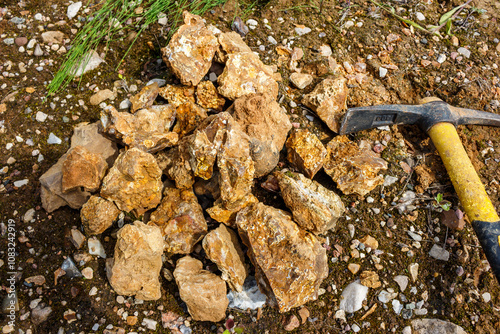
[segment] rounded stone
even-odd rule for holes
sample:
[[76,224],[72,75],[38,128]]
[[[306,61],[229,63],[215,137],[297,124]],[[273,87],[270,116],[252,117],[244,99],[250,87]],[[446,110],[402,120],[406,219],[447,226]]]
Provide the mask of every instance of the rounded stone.
[[23,46],[27,44],[28,43],[28,39],[25,37],[18,37],[14,39],[16,46]]

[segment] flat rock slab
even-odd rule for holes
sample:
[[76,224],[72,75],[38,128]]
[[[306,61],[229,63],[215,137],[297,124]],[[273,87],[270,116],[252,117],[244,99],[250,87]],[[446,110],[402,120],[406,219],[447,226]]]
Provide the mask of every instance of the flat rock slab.
[[467,332],[461,327],[457,325],[450,322],[437,319],[417,319],[410,322],[413,330],[413,334],[430,334],[428,333],[437,334],[466,334]]

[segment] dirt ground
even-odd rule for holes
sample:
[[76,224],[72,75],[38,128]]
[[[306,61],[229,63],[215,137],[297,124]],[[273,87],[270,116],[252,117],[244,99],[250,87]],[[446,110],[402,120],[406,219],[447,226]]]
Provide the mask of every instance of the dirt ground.
[[[1,300],[7,295],[9,271],[7,264],[8,233],[4,230],[10,218],[15,220],[17,289],[19,301],[15,332],[56,333],[62,327],[65,333],[102,333],[108,325],[124,328],[128,332],[150,331],[140,324],[143,318],[158,320],[157,333],[170,332],[161,327],[161,312],[172,311],[188,318],[189,314],[179,297],[175,283],[162,278],[162,298],[154,302],[119,304],[106,278],[104,259],[95,257],[84,265],[95,270],[92,280],[62,277],[54,285],[54,274],[66,257],[81,253],[68,239],[71,228],[81,228],[79,211],[64,207],[48,215],[41,207],[39,177],[53,165],[68,148],[74,125],[83,122],[93,122],[99,119],[100,107],[88,104],[95,88],[113,88],[120,75],[140,88],[151,78],[172,78],[164,65],[155,65],[166,42],[162,27],[155,24],[141,37],[118,70],[114,67],[128,46],[126,42],[118,41],[111,44],[104,64],[43,103],[47,85],[65,56],[52,52],[38,58],[0,40],[0,94],[2,131],[0,135],[0,168],[9,167],[1,176],[0,220],[3,224],[0,245]],[[440,212],[428,208],[435,195],[442,194],[455,210],[461,206],[439,157],[427,135],[415,126],[393,126],[390,131],[370,130],[351,136],[354,141],[388,142],[382,156],[390,164],[385,174],[399,178],[394,185],[373,190],[369,195],[372,199],[343,195],[342,199],[349,211],[338,223],[338,229],[327,234],[329,239],[328,258],[339,257],[339,262],[329,261],[330,273],[321,286],[327,291],[315,301],[304,305],[311,315],[294,333],[333,333],[350,332],[356,323],[363,333],[401,332],[412,320],[425,317],[446,320],[462,326],[468,333],[495,333],[500,327],[500,290],[469,223],[461,230],[449,229],[439,221]],[[300,106],[301,97],[327,76],[328,59],[321,54],[321,45],[329,45],[338,64],[366,63],[366,74],[349,80],[348,107],[395,103],[414,104],[424,97],[436,96],[455,106],[500,113],[500,2],[493,0],[475,0],[470,5],[487,12],[475,11],[469,6],[457,17],[451,31],[456,37],[447,36],[442,28],[442,38],[419,31],[368,1],[298,1],[273,0],[256,2],[252,10],[246,10],[251,4],[230,2],[206,14],[204,19],[227,32],[235,16],[258,21],[258,27],[250,31],[244,39],[266,64],[276,64],[283,78],[278,99],[287,110],[292,121],[304,124],[318,134],[325,144],[334,136],[316,117],[312,121]],[[60,30],[73,39],[76,20],[67,20],[66,13],[68,3],[63,0],[32,1],[0,0],[0,39],[19,36],[38,37],[42,30]],[[467,125],[458,127],[459,135],[496,208],[500,213],[500,128]],[[359,263],[363,270],[375,270],[386,287],[370,290],[365,308],[347,317],[347,323],[335,318],[342,289],[356,278],[347,268],[349,263]],[[394,312],[390,303],[383,304],[376,299],[382,288],[398,289],[392,277],[407,274],[410,263],[420,263],[417,282],[411,282],[403,297],[412,302],[423,300],[428,312],[426,316],[411,315],[408,319]],[[281,333],[291,314],[298,315],[298,309],[284,314],[265,306],[262,312],[227,310],[244,333]],[[456,0],[442,2],[406,0],[390,2],[397,13],[423,25],[437,24],[441,15],[463,3]],[[290,70],[286,58],[269,39],[270,35],[281,45],[293,40],[291,47],[302,47],[304,56],[297,66],[315,74],[314,84],[303,90],[294,89],[289,82]],[[368,233],[378,240],[382,269],[377,270],[369,257],[341,260],[350,253],[351,240],[347,224],[355,224],[357,239]],[[39,325],[33,324],[31,318],[21,319],[30,309],[30,302],[38,297],[54,311]],[[391,205],[406,189],[417,192],[416,211],[401,214]],[[225,325],[190,321],[194,333],[221,333]],[[428,256],[435,238],[451,253],[448,261],[441,261]],[[118,226],[114,226],[100,237],[107,254],[113,254]],[[11,77],[4,72],[19,73],[18,62],[28,64],[32,58],[38,64],[43,59],[54,60],[39,71],[35,64],[26,66],[26,72]],[[130,314],[137,312],[138,324],[130,326],[119,316],[124,310]],[[417,248],[407,233],[411,229],[423,232],[423,239]],[[336,190],[333,183],[323,171],[314,178],[330,189]],[[43,275],[47,281],[39,287],[24,280],[34,275]],[[31,24],[21,29],[8,21],[14,16],[24,18]],[[23,216],[31,207],[36,209],[35,223],[24,223]],[[61,145],[47,145],[50,132],[64,140]],[[293,29],[301,25],[311,28],[312,32],[298,37]],[[64,314],[69,308],[79,315],[75,322],[65,321]],[[116,106],[130,94],[122,91],[112,103]],[[38,111],[50,115],[43,124],[35,119]],[[47,22],[32,20],[38,12],[51,19]],[[411,166],[424,166],[429,173],[416,173]],[[28,178],[28,184],[17,188],[12,183]],[[470,51],[470,58],[457,51],[461,46]],[[281,201],[271,196],[266,200],[281,207]],[[44,156],[43,162],[32,154],[36,148]],[[387,74],[381,79],[380,66],[388,68]],[[363,318],[372,305],[378,305],[374,312]],[[98,291],[97,298],[88,294],[94,286]],[[0,325],[7,324],[6,314],[1,314]],[[262,192],[258,179],[255,184],[256,192]],[[55,27],[49,25],[61,20],[67,21]],[[492,299],[485,302],[484,293],[489,293]],[[425,21],[419,21],[417,12],[423,14]],[[96,323],[100,324],[98,331],[91,329]],[[29,137],[34,145],[26,144]]]

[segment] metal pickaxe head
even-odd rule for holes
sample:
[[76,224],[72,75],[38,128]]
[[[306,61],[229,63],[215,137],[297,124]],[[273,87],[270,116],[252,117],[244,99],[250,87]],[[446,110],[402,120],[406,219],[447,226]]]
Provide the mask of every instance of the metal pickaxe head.
[[453,107],[436,98],[425,101],[420,105],[389,105],[352,108],[348,110],[341,124],[340,134],[346,134],[382,126],[388,126],[396,124],[416,124],[428,133],[441,157],[462,205],[470,219],[494,274],[500,284],[500,219],[487,194],[483,185],[470,161],[457,133],[456,126],[463,124],[474,124],[496,126],[500,126],[500,115],[469,109]]

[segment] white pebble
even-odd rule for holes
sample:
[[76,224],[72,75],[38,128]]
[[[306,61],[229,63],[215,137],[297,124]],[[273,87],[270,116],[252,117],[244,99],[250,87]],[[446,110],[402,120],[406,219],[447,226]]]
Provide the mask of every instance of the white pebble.
[[62,142],[62,140],[52,133],[51,134],[50,132],[49,137],[47,141],[48,144],[61,144]]

